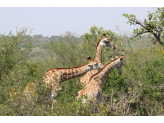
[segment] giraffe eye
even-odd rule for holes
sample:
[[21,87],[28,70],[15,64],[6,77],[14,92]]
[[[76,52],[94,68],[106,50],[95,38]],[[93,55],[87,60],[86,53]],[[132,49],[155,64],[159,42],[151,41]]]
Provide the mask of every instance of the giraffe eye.
[[108,41],[105,40],[102,42],[106,43],[110,43]]
[[88,65],[88,67],[92,67],[92,65]]

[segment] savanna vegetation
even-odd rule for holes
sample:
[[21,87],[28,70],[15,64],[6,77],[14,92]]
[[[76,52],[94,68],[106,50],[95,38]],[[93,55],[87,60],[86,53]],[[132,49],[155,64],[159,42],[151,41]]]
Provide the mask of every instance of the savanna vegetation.
[[[13,35],[11,31],[8,35],[2,34],[0,36],[0,115],[19,116],[36,115],[43,116],[123,116],[156,116],[164,113],[164,48],[158,40],[146,33],[141,35],[143,37],[133,36],[137,33],[130,34],[129,32],[120,32],[118,27],[118,33],[115,33],[110,30],[105,30],[101,27],[99,28],[94,26],[90,28],[90,33],[86,33],[80,37],[70,32],[66,32],[65,34],[58,36],[45,37],[41,35],[30,36],[27,32],[28,28],[23,28]],[[115,54],[124,55],[124,59],[122,69],[122,75],[119,75],[116,68],[107,78],[104,83],[102,88],[103,90],[105,100],[105,104],[100,104],[94,105],[90,103],[86,105],[81,104],[80,100],[76,101],[76,96],[78,91],[83,88],[82,85],[77,85],[76,82],[80,77],[66,81],[62,83],[62,91],[56,99],[58,101],[53,105],[53,109],[51,108],[52,102],[47,95],[47,91],[43,82],[42,81],[46,71],[51,68],[64,67],[72,67],[81,65],[87,63],[86,57],[90,56],[95,59],[95,51],[97,42],[101,38],[104,32],[116,47],[116,49],[108,48],[103,48],[102,58],[104,64],[108,63],[111,58],[115,58]],[[27,98],[24,94],[24,89],[27,88],[31,91],[31,98]],[[163,37],[161,36],[159,41],[163,42]],[[34,85],[30,84],[31,82],[36,84]],[[152,43],[153,41],[157,43]]]

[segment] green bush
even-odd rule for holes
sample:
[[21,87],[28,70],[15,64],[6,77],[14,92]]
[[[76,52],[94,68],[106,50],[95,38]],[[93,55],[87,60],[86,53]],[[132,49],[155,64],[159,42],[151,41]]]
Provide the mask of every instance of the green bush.
[[[118,35],[109,30],[105,30],[94,26],[90,28],[90,33],[86,33],[82,36],[78,38],[71,33],[66,32],[66,34],[56,37],[51,37],[51,42],[46,46],[50,46],[47,50],[32,46],[33,38],[25,34],[26,31],[20,31],[15,37],[11,33],[8,35],[1,35],[0,40],[0,46],[1,50],[0,55],[0,68],[1,72],[0,89],[0,115],[21,116],[33,116],[35,115],[42,116],[100,116],[98,115],[107,116],[120,116],[124,115],[137,116],[158,115],[164,113],[163,104],[164,67],[163,63],[164,59],[163,55],[164,49],[158,46],[158,45],[147,47],[146,42],[142,45],[143,40],[149,42],[149,38],[145,36],[144,39],[133,39],[136,41],[128,40],[127,36],[123,35]],[[102,88],[105,99],[105,104],[94,105],[90,103],[82,105],[80,100],[76,100],[77,92],[83,88],[82,85],[76,85],[76,82],[80,77],[62,82],[62,92],[54,99],[57,101],[54,105],[52,99],[51,101],[48,97],[49,90],[47,90],[43,81],[43,77],[48,69],[62,67],[75,67],[87,63],[86,57],[91,56],[94,60],[95,54],[96,44],[101,37],[102,39],[102,33],[106,33],[108,38],[113,42],[117,49],[115,50],[103,48],[103,63],[105,64],[109,62],[109,58],[114,58],[116,53],[125,55],[122,68],[122,75],[119,75],[117,69],[113,70],[104,82]],[[36,84],[36,88],[35,92],[31,98],[24,95],[24,90],[30,81]],[[38,40],[42,42],[42,36]],[[80,41],[83,37],[83,42]],[[19,40],[24,38],[26,40]],[[131,45],[131,44],[133,44],[133,49]],[[51,108],[53,103],[53,109]]]

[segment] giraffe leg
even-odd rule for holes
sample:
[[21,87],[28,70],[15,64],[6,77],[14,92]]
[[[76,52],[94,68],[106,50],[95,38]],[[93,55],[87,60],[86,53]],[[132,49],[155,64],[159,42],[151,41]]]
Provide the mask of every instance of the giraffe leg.
[[56,101],[58,100],[52,98],[59,96],[58,95],[62,90],[62,89],[58,83],[58,85],[54,87],[56,88],[52,90],[51,93],[50,98],[52,101],[51,109],[53,109],[53,105],[58,102]]
[[63,90],[61,88],[57,90],[55,89],[51,91],[50,97],[51,101],[53,98],[58,96],[58,94]]
[[53,105],[58,102],[56,100],[52,99],[51,109],[53,109]]
[[58,95],[62,90],[62,89],[59,83],[55,83],[50,95],[50,99],[52,100],[53,98],[58,96]]

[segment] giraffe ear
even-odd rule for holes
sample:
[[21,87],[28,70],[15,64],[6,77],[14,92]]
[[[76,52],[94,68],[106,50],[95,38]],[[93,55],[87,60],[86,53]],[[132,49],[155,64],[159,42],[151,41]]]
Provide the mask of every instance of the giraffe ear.
[[111,61],[115,59],[114,58],[110,58]]
[[124,60],[122,59],[124,58],[120,58],[120,61]]
[[93,65],[90,65],[89,63],[88,67],[92,68]]
[[123,55],[121,55],[120,60],[121,62],[123,59]]

